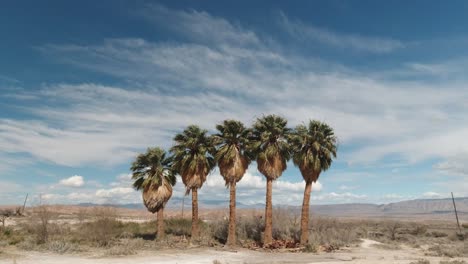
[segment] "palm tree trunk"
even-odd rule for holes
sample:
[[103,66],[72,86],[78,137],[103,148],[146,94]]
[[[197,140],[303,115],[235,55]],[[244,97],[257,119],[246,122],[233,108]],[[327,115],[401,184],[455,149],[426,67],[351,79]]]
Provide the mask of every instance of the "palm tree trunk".
[[267,178],[266,200],[265,215],[265,222],[264,241],[264,246],[272,243],[272,186],[273,180]]
[[230,193],[229,222],[228,237],[227,242],[228,246],[232,247],[236,245],[236,193],[236,182],[234,181],[230,183]]
[[308,180],[306,184],[304,192],[302,209],[301,220],[301,231],[300,244],[305,246],[308,242],[309,236],[309,221],[310,199],[310,195],[312,188],[312,181]]
[[196,240],[199,238],[200,234],[198,222],[198,192],[197,188],[193,188],[192,191],[192,227],[191,234],[192,240]]
[[162,207],[157,213],[157,239],[160,240],[164,238],[165,237],[164,222],[164,207]]

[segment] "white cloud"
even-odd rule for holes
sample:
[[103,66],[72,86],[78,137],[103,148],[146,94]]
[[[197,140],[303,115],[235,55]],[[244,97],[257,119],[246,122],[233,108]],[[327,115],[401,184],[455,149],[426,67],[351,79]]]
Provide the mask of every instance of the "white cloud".
[[458,175],[466,176],[466,179],[468,179],[468,153],[460,153],[459,155],[448,157],[445,161],[435,164],[434,167],[436,169],[447,174]]
[[427,198],[444,198],[444,196],[439,193],[435,192],[427,192],[423,193],[422,197]]
[[[340,141],[338,159],[353,165],[374,164],[389,156],[395,156],[399,163],[416,162],[431,159],[442,159],[435,169],[459,173],[465,172],[468,148],[466,137],[468,133],[468,93],[465,75],[439,67],[410,62],[404,64],[405,71],[431,75],[432,80],[395,78],[358,71],[338,64],[283,51],[280,43],[271,44],[271,40],[239,25],[200,11],[176,11],[155,5],[147,11],[172,19],[170,29],[187,36],[184,41],[167,43],[136,38],[108,39],[101,43],[88,45],[46,45],[41,50],[62,62],[110,75],[121,81],[112,86],[94,83],[54,84],[44,85],[34,92],[21,90],[17,94],[37,98],[34,107],[25,106],[20,110],[26,112],[29,119],[0,118],[0,140],[1,158],[12,153],[25,153],[34,159],[67,166],[128,164],[135,155],[149,146],[158,145],[169,148],[173,134],[192,122],[211,130],[217,122],[227,118],[237,118],[250,125],[254,118],[266,113],[275,113],[288,117],[291,127],[309,119],[318,119],[330,123],[335,129]],[[344,35],[302,25],[319,41],[333,43],[371,52],[387,52],[400,48],[403,44],[395,40]],[[238,186],[245,190],[240,195],[245,203],[263,202],[264,178],[251,171]],[[291,183],[280,179],[275,185],[276,201],[297,203],[301,198],[302,182]],[[117,199],[118,193],[129,188],[129,181],[118,179],[107,188],[102,186],[100,194],[102,198]],[[213,175],[209,178],[203,191],[216,198],[226,199],[226,192],[211,191],[224,189],[224,183]],[[335,192],[322,196],[322,200],[331,199],[364,199],[361,194]],[[338,181],[353,180],[366,174],[343,173]],[[440,82],[434,81],[440,72],[453,77]],[[8,168],[20,165],[10,160]],[[223,34],[212,34],[214,28]],[[313,189],[321,190],[318,183]]]
[[132,193],[134,190],[132,188],[128,187],[116,187],[118,188],[104,189],[100,189],[96,191],[96,195],[97,197],[106,198],[113,198],[122,195],[126,195]]
[[342,185],[337,188],[340,190],[345,191],[354,190],[359,188],[359,186],[354,186]]
[[356,34],[347,34],[334,32],[327,29],[321,28],[311,25],[307,25],[299,21],[292,21],[282,13],[280,15],[280,24],[285,31],[287,32],[293,37],[303,41],[321,42],[323,44],[329,45],[346,50],[347,51],[350,49],[360,51],[379,53],[384,53],[391,52],[398,49],[404,48],[405,46],[401,41],[388,38],[369,37]]
[[[170,9],[158,4],[153,4],[148,6],[141,12],[146,19],[155,23],[156,26],[160,25],[164,25],[179,33],[184,37],[188,37],[195,41],[208,44],[213,42],[218,43],[224,43],[242,45],[257,45],[260,41],[255,33],[240,27],[234,25],[228,21],[222,18],[215,17],[203,11],[191,10],[186,11]],[[212,33],[216,31],[216,35]]]
[[59,184],[66,187],[80,187],[84,186],[85,183],[83,177],[78,175],[77,175],[64,179],[60,180]]
[[[0,81],[6,81],[4,82],[11,83],[16,83],[14,84],[20,83],[20,81],[14,78],[8,76],[2,75],[0,73]],[[1,82],[0,83],[1,85]]]
[[368,196],[363,194],[356,194],[348,192],[343,193],[329,192],[331,193],[327,193],[320,195],[316,196],[312,196],[312,200],[324,201],[324,200],[329,203],[332,202],[345,202],[343,203],[355,202],[364,200],[368,198]]

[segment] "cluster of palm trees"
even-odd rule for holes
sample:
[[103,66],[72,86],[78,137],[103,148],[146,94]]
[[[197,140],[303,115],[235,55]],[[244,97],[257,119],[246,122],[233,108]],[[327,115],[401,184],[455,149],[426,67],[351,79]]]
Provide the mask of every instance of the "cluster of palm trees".
[[200,235],[198,215],[198,191],[206,180],[207,176],[217,165],[221,174],[230,190],[230,209],[227,245],[232,246],[236,245],[236,183],[240,181],[248,168],[251,161],[255,160],[259,170],[266,178],[266,195],[264,245],[272,244],[272,187],[273,181],[279,178],[286,169],[288,160],[292,159],[294,165],[298,167],[305,182],[304,198],[302,207],[300,244],[308,243],[309,205],[312,183],[317,181],[321,172],[327,170],[336,156],[337,148],[337,139],[332,128],[325,123],[312,120],[307,124],[299,125],[293,129],[287,127],[287,120],[277,115],[267,115],[257,119],[251,128],[247,128],[242,122],[234,120],[226,120],[216,126],[217,134],[208,135],[208,131],[193,125],[188,126],[185,130],[174,137],[174,144],[169,151],[170,156],[161,148],[148,148],[147,152],[138,156],[131,166],[135,189],[143,191],[143,202],[151,213],[158,213],[157,235],[158,239],[164,237],[163,209],[172,194],[172,187],[176,182],[176,174],[180,175],[186,188],[186,195],[192,192],[192,226],[191,235],[194,240],[198,239]]

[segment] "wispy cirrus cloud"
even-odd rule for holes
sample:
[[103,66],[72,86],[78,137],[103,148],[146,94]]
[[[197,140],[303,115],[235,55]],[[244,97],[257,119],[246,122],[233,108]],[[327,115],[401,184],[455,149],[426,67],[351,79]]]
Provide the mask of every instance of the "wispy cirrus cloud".
[[[339,161],[347,162],[353,166],[380,164],[388,156],[397,155],[402,163],[415,163],[430,159],[440,159],[441,165],[468,151],[463,135],[467,134],[468,92],[465,88],[467,81],[456,71],[446,71],[447,67],[429,67],[417,62],[409,62],[402,65],[410,73],[416,75],[424,74],[438,80],[441,71],[447,76],[455,76],[442,82],[430,82],[424,79],[393,78],[394,72],[384,76],[361,71],[332,62],[285,52],[281,49],[281,41],[272,45],[272,40],[242,26],[201,11],[178,11],[159,6],[154,6],[145,11],[159,15],[152,21],[162,27],[168,26],[157,19],[171,19],[169,30],[186,37],[176,42],[156,42],[140,38],[105,39],[101,42],[79,45],[72,43],[43,45],[39,50],[57,62],[111,76],[117,81],[111,85],[96,82],[66,83],[54,83],[40,86],[36,91],[19,90],[17,100],[30,100],[20,109],[28,114],[29,119],[0,118],[0,148],[6,153],[25,153],[40,161],[69,166],[97,165],[106,166],[127,163],[139,152],[151,145],[170,146],[173,134],[189,124],[196,123],[205,128],[213,129],[215,124],[227,118],[235,118],[249,124],[257,117],[269,113],[279,114],[289,119],[291,127],[312,118],[330,123],[335,129],[340,141]],[[340,47],[345,44],[354,49],[374,53],[390,52],[405,47],[400,41],[346,35],[315,29],[310,34],[321,34],[319,41]],[[116,194],[128,191],[128,200],[141,197],[118,184],[100,188],[101,200],[112,200]],[[372,198],[343,189],[323,195],[323,200],[358,199],[365,201]],[[247,200],[258,200],[262,189],[249,186],[244,194]],[[245,181],[260,186],[264,183],[260,176],[246,175]],[[301,183],[284,182],[284,186],[298,191],[301,187]],[[97,197],[94,189],[81,198]],[[297,197],[277,196],[297,202],[300,198],[298,193]],[[351,180],[359,178],[359,174],[349,174]],[[214,182],[215,190],[223,183]],[[289,20],[290,26],[298,26]],[[216,30],[223,34],[212,34]]]
[[262,42],[254,31],[247,30],[239,25],[236,25],[222,18],[216,17],[204,11],[190,10],[174,10],[158,4],[151,4],[136,12],[147,20],[159,27],[168,28],[174,32],[179,33],[182,37],[187,38],[198,43],[211,44],[226,44],[240,46],[254,46],[258,45]]
[[279,18],[279,25],[292,37],[300,41],[309,42],[319,42],[326,45],[330,45],[336,48],[347,50],[349,49],[362,52],[381,53],[388,53],[405,47],[405,45],[402,41],[394,39],[381,37],[362,36],[358,34],[342,33],[335,32],[327,29],[304,23],[300,21],[295,21],[288,18],[284,13],[280,13]]
[[[365,140],[356,151],[343,153],[340,157],[351,163],[379,161],[387,155],[398,154],[413,162],[436,157],[446,158],[457,153],[460,146],[453,139],[464,133],[466,128],[460,121],[466,119],[468,92],[463,88],[463,82],[446,82],[442,91],[437,83],[433,84],[424,81],[383,79],[339,65],[325,64],[321,61],[283,54],[280,49],[273,49],[263,44],[263,40],[254,33],[239,26],[234,26],[225,19],[214,17],[205,12],[172,10],[161,6],[156,6],[147,10],[164,17],[174,14],[172,26],[191,33],[190,38],[214,38],[208,44],[188,41],[176,43],[152,42],[141,39],[107,39],[101,44],[85,46],[71,45],[46,45],[41,50],[61,61],[120,78],[126,82],[140,84],[136,90],[126,83],[119,87],[94,84],[62,84],[45,87],[41,93],[51,99],[69,102],[67,109],[46,107],[35,107],[34,112],[39,116],[59,121],[66,132],[81,135],[73,138],[81,138],[104,143],[95,156],[105,156],[106,152],[121,153],[122,159],[115,158],[117,162],[127,159],[148,142],[128,131],[124,123],[139,127],[141,133],[167,146],[170,140],[170,131],[180,129],[197,117],[197,123],[209,128],[227,116],[240,119],[248,123],[255,117],[265,113],[276,113],[287,117],[293,126],[312,117],[326,121],[335,127],[342,144],[351,144]],[[244,36],[254,36],[255,47],[246,46],[241,43],[225,41],[209,33],[210,26],[221,29],[229,36],[237,36],[241,39],[251,39]],[[427,142],[435,138],[442,138],[445,152],[427,146]],[[70,137],[57,132],[61,142]],[[73,124],[81,124],[78,132]],[[39,154],[50,159],[50,154]],[[177,86],[177,94],[171,91]],[[450,132],[446,132],[446,127],[451,127]]]

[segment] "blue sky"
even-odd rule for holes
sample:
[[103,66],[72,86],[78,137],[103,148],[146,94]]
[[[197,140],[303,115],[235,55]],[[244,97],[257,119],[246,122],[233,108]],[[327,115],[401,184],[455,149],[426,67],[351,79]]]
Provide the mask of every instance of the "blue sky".
[[[258,117],[271,113],[285,116],[292,127],[310,119],[325,121],[334,127],[339,138],[338,158],[330,170],[322,174],[312,193],[312,203],[372,202],[381,203],[410,199],[447,197],[452,190],[457,196],[468,196],[468,60],[467,1],[454,1],[444,5],[437,1],[333,1],[157,1],[47,1],[11,1],[3,3],[0,12],[0,172],[0,204],[20,203],[27,192],[37,204],[39,195],[48,203],[110,202],[115,203],[141,202],[140,194],[130,189],[129,166],[135,155],[150,146],[171,147],[173,134],[194,123],[212,131],[216,123],[229,118],[239,119],[249,125]],[[298,170],[291,163],[274,188],[274,203],[300,205],[304,184]],[[240,202],[248,204],[263,203],[265,182],[253,163],[238,188]],[[214,170],[200,193],[200,200],[228,201],[228,193],[218,172]],[[183,187],[179,181],[174,196],[182,197]]]

